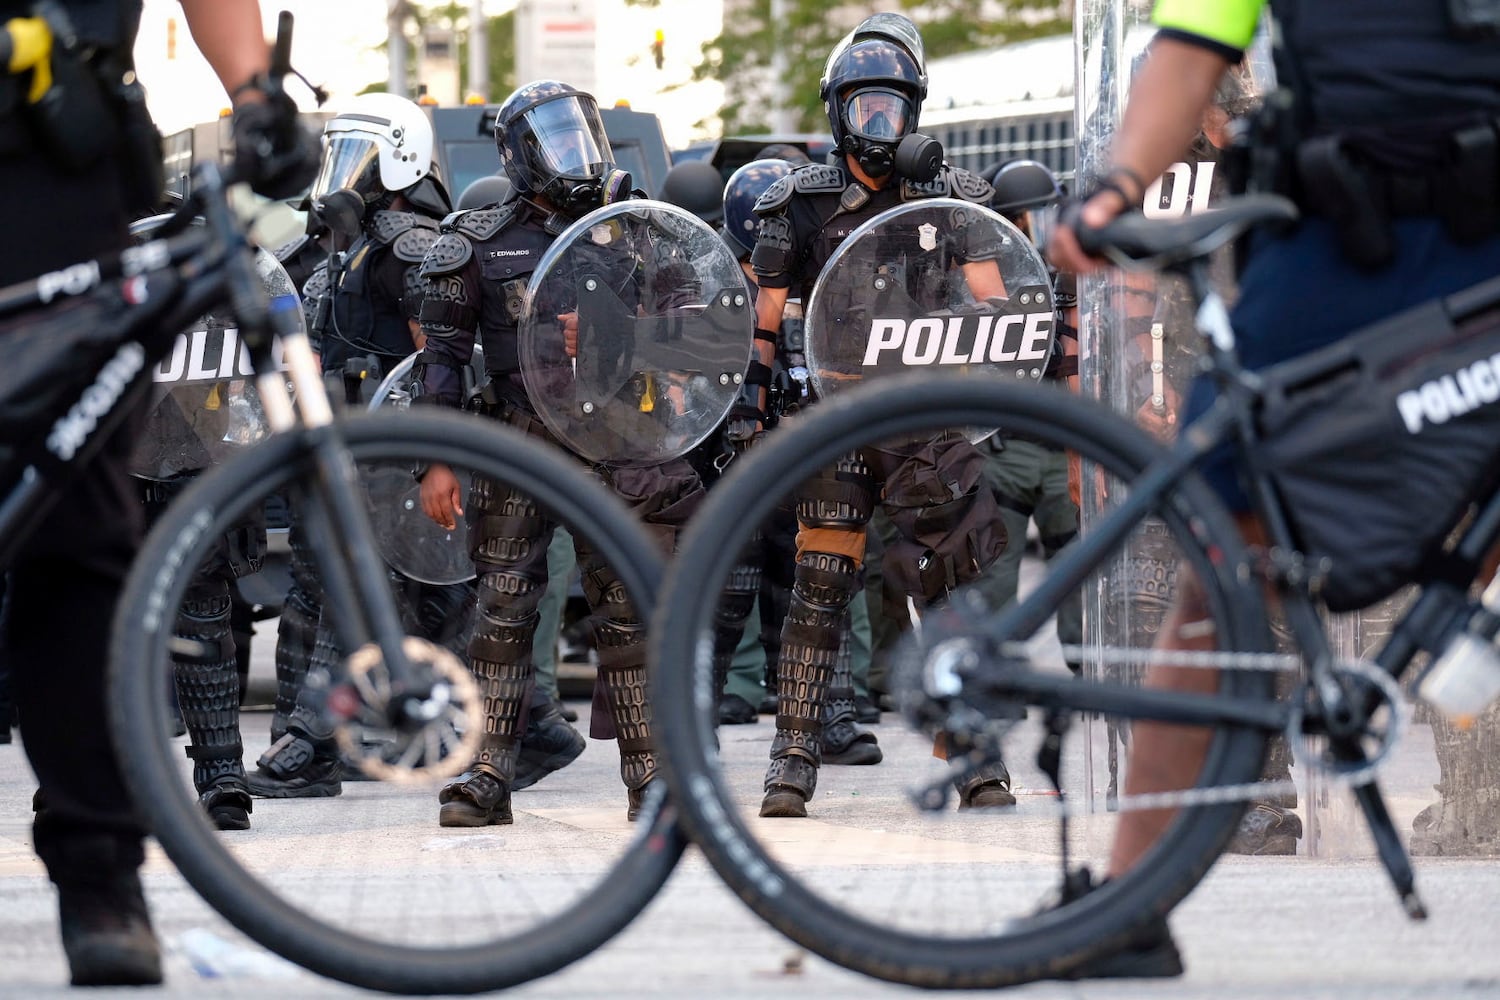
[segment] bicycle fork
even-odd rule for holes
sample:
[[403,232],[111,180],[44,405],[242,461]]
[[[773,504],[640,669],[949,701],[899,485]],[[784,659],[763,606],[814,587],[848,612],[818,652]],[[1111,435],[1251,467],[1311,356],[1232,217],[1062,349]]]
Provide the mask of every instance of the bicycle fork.
[[405,631],[391,594],[384,584],[386,573],[373,540],[374,532],[358,489],[358,469],[338,432],[316,357],[305,333],[282,334],[281,344],[287,371],[282,374],[257,365],[257,383],[270,429],[275,432],[301,431],[315,471],[307,505],[318,526],[331,539],[336,553],[330,558],[318,560],[318,570],[324,574],[326,595],[337,613],[337,628],[343,648],[353,650],[373,639],[386,665],[393,687],[418,703],[430,696],[430,681],[421,680],[402,647]]

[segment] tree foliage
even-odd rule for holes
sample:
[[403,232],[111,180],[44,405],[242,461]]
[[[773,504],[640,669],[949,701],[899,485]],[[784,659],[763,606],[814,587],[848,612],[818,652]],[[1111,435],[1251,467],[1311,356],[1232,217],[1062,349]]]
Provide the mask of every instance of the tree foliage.
[[[726,21],[720,35],[704,45],[701,60],[694,69],[694,79],[722,81],[727,98],[719,114],[725,134],[767,131],[778,73],[772,55],[779,50],[784,53],[788,106],[795,112],[799,129],[825,132],[827,121],[817,89],[827,55],[841,36],[862,17],[880,10],[899,10],[911,16],[921,30],[929,59],[1067,31],[1069,23],[1059,0],[904,0],[832,6],[821,0],[785,0],[786,17],[773,24],[771,0],[752,0]],[[834,11],[849,13],[847,21],[829,16]],[[654,0],[627,0],[650,6]]]
[[[430,26],[444,27],[453,30],[459,63],[459,78],[467,86],[469,58],[469,5],[457,1],[440,4],[406,4],[404,9],[409,23],[408,64],[415,73],[416,62],[415,43],[424,28]],[[516,88],[515,32],[515,9],[486,18],[486,60],[488,67],[488,89],[484,99],[492,103],[501,101]],[[383,80],[371,84],[361,92],[385,91],[386,85]]]

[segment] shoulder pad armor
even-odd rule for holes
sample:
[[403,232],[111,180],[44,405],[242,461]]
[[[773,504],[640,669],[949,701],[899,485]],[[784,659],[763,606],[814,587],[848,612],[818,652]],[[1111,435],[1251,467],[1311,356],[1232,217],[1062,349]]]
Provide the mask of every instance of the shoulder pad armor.
[[272,252],[273,256],[280,262],[285,262],[293,258],[304,249],[313,238],[308,235],[304,234],[275,248]]
[[754,214],[761,215],[777,211],[782,208],[790,201],[793,190],[791,175],[789,174],[775,180],[759,197],[752,208]]
[[473,256],[473,245],[469,239],[457,232],[448,232],[440,236],[429,248],[420,265],[420,275],[424,277],[454,273],[464,266]]
[[496,207],[470,210],[454,213],[444,220],[444,229],[457,232],[476,240],[487,240],[502,232],[514,221],[517,215],[515,203],[507,203]]
[[301,293],[304,302],[311,301],[321,297],[329,291],[329,278],[326,260],[317,265],[305,281]]
[[435,228],[411,227],[398,235],[391,245],[393,253],[398,259],[408,263],[420,263],[430,248],[438,239],[440,235]]
[[424,217],[411,212],[382,210],[375,213],[369,221],[368,230],[374,240],[384,245],[390,245],[402,234],[418,226],[431,226],[435,229],[435,224]]
[[774,182],[758,199],[753,209],[756,214],[766,214],[784,207],[795,193],[806,194],[837,194],[843,191],[849,182],[843,171],[835,165],[810,163],[796,166],[790,173]]
[[952,196],[967,201],[980,204],[988,204],[993,194],[993,186],[982,177],[966,169],[944,165],[944,173],[948,175],[950,188]]

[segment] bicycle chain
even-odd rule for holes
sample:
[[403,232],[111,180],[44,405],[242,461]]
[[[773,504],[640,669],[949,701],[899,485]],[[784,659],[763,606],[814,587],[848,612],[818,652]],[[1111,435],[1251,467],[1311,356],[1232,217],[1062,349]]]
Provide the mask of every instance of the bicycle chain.
[[[1347,770],[1329,766],[1321,755],[1308,752],[1305,738],[1300,732],[1301,712],[1295,713],[1286,734],[1296,764],[1324,776],[1330,787],[1351,788],[1370,782],[1389,761],[1409,722],[1410,707],[1393,677],[1368,660],[1340,660],[1334,669],[1358,676],[1379,688],[1392,714],[1379,751],[1367,761]],[[1301,658],[1292,654],[1211,652],[1112,649],[1065,644],[1061,648],[1064,656],[1080,655],[1102,664],[1119,665],[1145,664],[1226,669],[1282,671],[1300,669]],[[1285,780],[1270,782],[1255,782],[1117,797],[1111,811],[1123,812],[1219,805],[1299,791],[1295,781]],[[1041,811],[1051,811],[1056,818],[1073,818],[1098,812],[1093,802],[1062,801]],[[1000,645],[1002,656],[1028,656],[1034,649],[1028,644],[1011,642]],[[1038,643],[1036,650],[1057,649]]]

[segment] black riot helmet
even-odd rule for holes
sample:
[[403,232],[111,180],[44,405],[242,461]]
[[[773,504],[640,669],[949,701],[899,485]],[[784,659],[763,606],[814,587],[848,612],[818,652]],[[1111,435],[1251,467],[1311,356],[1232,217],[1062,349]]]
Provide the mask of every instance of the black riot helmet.
[[503,175],[495,174],[478,178],[469,184],[460,195],[456,207],[461,210],[474,209],[503,202],[509,197],[512,186],[510,180]]
[[631,186],[630,175],[616,167],[594,97],[559,81],[545,80],[526,84],[512,93],[498,111],[495,124],[495,139],[504,169],[514,187],[523,195],[539,195],[564,214],[576,218],[593,209],[628,196]]
[[733,173],[724,187],[722,195],[723,211],[723,234],[726,241],[741,259],[751,253],[755,245],[758,221],[753,209],[761,194],[775,182],[791,173],[792,165],[783,159],[757,159],[742,166]]
[[689,211],[709,225],[716,225],[723,216],[723,178],[716,167],[704,160],[685,160],[673,165],[666,174],[658,196],[660,200]]
[[909,18],[887,12],[867,18],[835,47],[826,64],[820,88],[837,151],[854,157],[868,176],[879,178],[895,170],[896,150],[902,139],[914,132],[928,87],[920,36]]
[[1043,163],[1028,159],[1015,159],[1002,164],[993,174],[991,208],[1026,231],[1035,244],[1043,245],[1050,236],[1058,208],[1064,193],[1055,175]]

